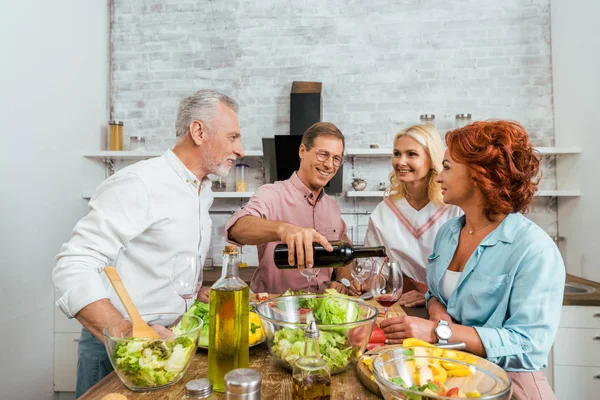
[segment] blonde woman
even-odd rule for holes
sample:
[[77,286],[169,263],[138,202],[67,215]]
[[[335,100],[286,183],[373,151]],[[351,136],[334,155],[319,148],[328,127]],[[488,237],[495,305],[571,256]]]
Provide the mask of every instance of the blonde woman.
[[438,231],[444,223],[453,218],[462,215],[462,211],[456,206],[450,206],[443,203],[440,184],[435,181],[442,169],[444,147],[439,134],[431,124],[411,126],[395,135],[392,162],[393,171],[389,175],[390,184],[385,198],[375,209],[371,215],[364,242],[366,246],[385,246],[390,260],[400,263],[404,276],[404,292],[399,302],[402,306],[411,307],[425,304],[425,295],[427,291],[426,276],[426,269],[428,258],[432,251],[435,237]]

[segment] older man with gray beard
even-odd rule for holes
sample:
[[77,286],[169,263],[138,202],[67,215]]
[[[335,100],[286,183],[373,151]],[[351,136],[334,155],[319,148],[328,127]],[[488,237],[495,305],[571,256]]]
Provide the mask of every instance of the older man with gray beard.
[[[201,90],[181,101],[176,122],[177,144],[161,156],[126,167],[107,179],[98,187],[89,204],[90,212],[75,225],[70,241],[62,246],[53,271],[53,278],[58,298],[56,304],[68,317],[77,319],[83,326],[79,347],[76,396],[80,396],[112,370],[102,339],[102,328],[121,320],[125,314],[124,308],[102,273],[103,267],[110,264],[123,249],[116,267],[133,301],[141,313],[184,312],[185,302],[175,291],[170,280],[173,259],[179,254],[196,254],[204,261],[210,243],[212,222],[208,211],[214,199],[207,174],[226,176],[237,158],[244,156],[237,113],[239,107],[234,100],[220,93],[209,90]],[[200,297],[207,301],[206,293],[201,293]]]

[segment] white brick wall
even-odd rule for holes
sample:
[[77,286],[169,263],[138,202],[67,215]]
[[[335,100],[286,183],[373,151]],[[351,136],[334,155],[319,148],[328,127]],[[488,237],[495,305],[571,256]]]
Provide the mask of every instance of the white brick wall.
[[[112,118],[124,120],[126,135],[158,136],[172,141],[177,104],[181,98],[200,88],[214,88],[234,96],[241,105],[240,118],[245,148],[260,149],[260,137],[289,133],[289,94],[292,80],[323,81],[323,119],[337,124],[347,137],[348,146],[356,147],[375,143],[389,147],[395,132],[417,121],[420,113],[435,113],[441,132],[453,127],[453,114],[470,111],[475,119],[510,118],[524,123],[536,145],[553,145],[552,75],[549,16],[549,0],[508,0],[500,2],[489,0],[452,1],[444,0],[375,0],[370,2],[301,0],[241,1],[186,1],[172,2],[131,0],[126,2],[115,2],[112,18],[113,63],[111,96]],[[345,167],[345,180],[348,187],[354,173],[366,177],[370,187],[387,178],[389,160],[357,158],[355,171],[349,162]],[[547,209],[545,199],[537,201],[533,218],[552,234],[556,234],[556,213],[554,205]],[[372,210],[377,200],[349,199],[342,196],[338,198],[344,211]],[[546,162],[544,188],[554,188],[553,162]],[[217,200],[214,209],[237,207],[240,203]],[[366,217],[347,215],[349,223],[361,225]],[[224,225],[225,216],[215,216],[215,225]]]

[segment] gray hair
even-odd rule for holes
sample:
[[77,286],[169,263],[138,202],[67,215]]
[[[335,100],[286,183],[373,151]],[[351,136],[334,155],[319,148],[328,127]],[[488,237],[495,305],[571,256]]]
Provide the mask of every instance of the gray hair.
[[230,108],[237,113],[239,109],[237,102],[231,98],[223,94],[213,90],[201,89],[194,94],[183,99],[180,103],[175,126],[177,138],[181,138],[188,132],[190,124],[195,120],[199,120],[206,124],[209,128],[217,111],[218,104],[222,103]]

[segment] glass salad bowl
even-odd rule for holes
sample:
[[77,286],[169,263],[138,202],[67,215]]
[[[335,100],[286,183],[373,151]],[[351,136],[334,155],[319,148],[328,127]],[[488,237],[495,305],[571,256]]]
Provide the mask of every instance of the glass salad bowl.
[[368,343],[378,311],[375,307],[362,301],[338,294],[333,290],[324,295],[306,295],[284,296],[262,302],[257,305],[256,312],[261,318],[263,327],[267,337],[267,345],[273,357],[286,367],[291,368],[296,359],[304,355],[305,343],[304,332],[309,316],[313,316],[320,332],[319,343],[321,357],[326,361],[330,368],[332,375],[341,372],[351,366],[363,353]]
[[500,367],[484,359],[471,354],[455,350],[449,350],[433,347],[393,347],[378,354],[373,361],[373,374],[376,382],[380,389],[384,399],[409,399],[416,400],[470,398],[475,398],[501,400],[508,400],[511,396],[511,380],[507,373]]
[[[151,326],[158,325],[165,327],[160,339],[132,338],[132,323],[127,317],[117,323],[108,326],[103,329],[104,340],[106,349],[113,367],[122,382],[130,389],[134,391],[143,391],[154,390],[168,387],[179,381],[188,368],[192,356],[196,350],[198,336],[203,324],[201,319],[193,315],[187,315],[182,318],[182,314],[172,313],[142,315],[143,319]],[[168,329],[178,323],[177,334]]]

